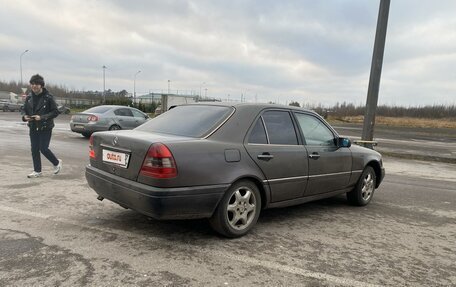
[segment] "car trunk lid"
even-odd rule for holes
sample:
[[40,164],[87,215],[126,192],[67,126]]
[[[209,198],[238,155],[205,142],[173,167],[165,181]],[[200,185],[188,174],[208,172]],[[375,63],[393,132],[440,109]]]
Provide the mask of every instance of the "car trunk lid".
[[89,122],[89,118],[93,116],[99,117],[99,115],[94,113],[78,113],[74,115],[73,115],[71,119],[73,122],[74,123],[87,123]]
[[94,133],[92,138],[94,155],[91,159],[91,165],[97,168],[123,178],[136,181],[141,170],[144,160],[151,145],[155,143],[162,143],[188,140],[191,138],[177,136],[136,131],[123,130],[114,132],[100,132]]

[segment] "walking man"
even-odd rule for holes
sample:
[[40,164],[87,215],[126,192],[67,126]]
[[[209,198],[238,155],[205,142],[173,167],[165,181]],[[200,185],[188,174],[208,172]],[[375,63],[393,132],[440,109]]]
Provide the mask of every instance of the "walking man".
[[28,175],[28,178],[36,178],[42,176],[41,156],[40,153],[44,155],[53,165],[54,169],[54,174],[58,174],[62,168],[62,160],[56,158],[56,157],[49,148],[52,132],[54,125],[54,119],[59,114],[56,103],[53,97],[44,86],[45,85],[43,77],[38,74],[31,76],[30,83],[31,91],[29,95],[26,97],[24,107],[24,114],[21,120],[28,122],[29,132],[31,144],[31,149],[34,171]]

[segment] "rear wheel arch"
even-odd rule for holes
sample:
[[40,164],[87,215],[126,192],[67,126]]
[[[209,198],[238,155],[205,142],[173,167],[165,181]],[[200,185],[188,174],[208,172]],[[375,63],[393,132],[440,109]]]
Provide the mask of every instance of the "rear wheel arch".
[[258,184],[258,180],[249,177],[245,177],[239,179],[232,183],[221,199],[209,221],[212,228],[218,233],[227,237],[233,238],[242,236],[248,233],[256,223],[264,203],[261,185]]
[[260,179],[257,178],[252,176],[248,176],[246,177],[238,178],[238,179],[234,181],[231,185],[232,186],[240,181],[244,181],[244,180],[253,182],[257,187],[260,193],[261,199],[261,207],[262,209],[266,206],[268,197],[266,195],[266,190],[265,190],[263,185],[260,180]]
[[109,130],[121,130],[121,127],[117,124],[112,124],[109,128]]

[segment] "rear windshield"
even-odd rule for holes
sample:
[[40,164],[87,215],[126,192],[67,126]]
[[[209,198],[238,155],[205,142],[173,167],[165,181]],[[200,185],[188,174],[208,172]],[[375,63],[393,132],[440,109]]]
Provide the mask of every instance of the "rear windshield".
[[224,121],[232,112],[234,108],[228,107],[205,105],[189,105],[187,106],[178,106],[156,117],[135,129],[137,130],[169,134],[199,138],[207,134]]
[[111,108],[112,107],[102,106],[96,106],[84,111],[84,113],[95,113],[102,114],[110,110]]

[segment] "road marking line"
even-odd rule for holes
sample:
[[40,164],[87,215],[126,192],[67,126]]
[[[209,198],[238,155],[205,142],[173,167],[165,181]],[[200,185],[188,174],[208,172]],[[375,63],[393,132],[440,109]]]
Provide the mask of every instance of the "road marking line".
[[0,210],[16,213],[23,215],[31,216],[32,217],[36,217],[44,219],[50,219],[51,217],[52,216],[42,214],[37,212],[21,210],[18,209],[5,206],[0,206]]
[[109,230],[106,228],[101,228],[93,226],[83,224],[62,218],[58,218],[54,216],[44,214],[32,211],[28,211],[14,208],[6,206],[0,206],[0,211],[3,211],[15,213],[26,216],[34,217],[44,219],[55,222],[74,225],[83,228],[90,229],[102,232],[109,233],[115,233],[119,235],[123,235],[118,232],[118,230],[115,230],[116,232]]
[[270,269],[274,269],[280,271],[315,279],[327,281],[327,282],[339,285],[351,286],[360,287],[378,287],[383,286],[358,281],[353,279],[349,279],[332,275],[327,274],[325,273],[315,272],[300,268],[281,264],[274,262],[259,260],[254,258],[243,256],[235,255],[227,253],[215,251],[210,251],[211,255],[217,254],[217,255],[252,265],[256,265],[264,267]]
[[[358,287],[379,287],[382,285],[376,285],[336,276],[324,273],[316,272],[292,266],[285,265],[274,262],[261,260],[245,256],[237,255],[225,252],[221,252],[217,250],[209,249],[211,250],[202,250],[202,253],[210,257],[214,257],[215,255],[251,265],[261,266],[267,268],[315,279],[319,280],[323,280],[333,284]],[[90,229],[103,232],[114,233],[122,236],[132,236],[132,233],[124,232],[129,234],[127,235],[123,234],[118,230],[114,230],[107,228],[101,228],[80,223],[32,211],[28,211],[0,205],[0,211],[16,213],[22,215],[39,218],[55,222],[74,225],[84,228]],[[147,238],[152,239],[152,236]],[[158,240],[160,239],[156,238],[154,239]],[[140,237],[138,236],[133,236],[134,237]]]

